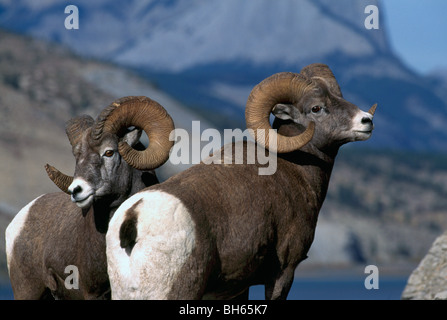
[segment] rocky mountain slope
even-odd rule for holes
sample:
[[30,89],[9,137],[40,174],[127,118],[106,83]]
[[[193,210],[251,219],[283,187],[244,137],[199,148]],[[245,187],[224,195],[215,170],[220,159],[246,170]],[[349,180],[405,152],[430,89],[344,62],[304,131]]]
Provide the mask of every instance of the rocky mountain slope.
[[363,150],[360,144],[343,147],[340,151],[333,172],[326,200],[321,211],[315,241],[309,254],[310,260],[315,252],[314,261],[343,264],[347,261],[363,264],[387,265],[392,264],[414,265],[425,255],[433,240],[447,228],[447,217],[445,213],[447,206],[447,156],[426,153],[400,152],[389,150]]
[[[344,96],[366,110],[377,101],[379,107],[376,119],[377,130],[373,139],[367,142],[367,146],[426,151],[447,151],[447,98],[438,81],[417,74],[403,65],[393,53],[387,38],[387,23],[380,0],[345,0],[336,2],[328,0],[241,1],[237,0],[194,0],[188,1],[170,0],[116,1],[112,4],[108,1],[77,0],[70,2],[79,8],[80,27],[76,30],[68,30],[64,28],[65,4],[57,0],[36,1],[28,0],[0,0],[0,26],[63,44],[81,55],[114,62],[133,68],[160,88],[223,128],[241,127],[245,124],[241,111],[250,90],[255,84],[273,73],[281,71],[297,71],[307,63],[322,62],[330,65],[341,85]],[[377,5],[380,15],[380,28],[369,30],[363,25],[367,15],[364,11],[367,5]]]
[[[66,4],[56,0],[39,1],[25,0],[10,1],[2,0],[0,4],[1,25],[42,38],[63,43],[81,54],[114,61],[129,66],[143,67],[160,71],[179,72],[199,66],[225,62],[244,61],[257,66],[282,62],[288,65],[298,65],[339,52],[352,57],[371,56],[378,53],[390,54],[385,33],[380,29],[370,33],[364,28],[365,10],[366,5],[378,5],[378,0],[342,0],[333,5],[327,0],[286,0],[273,2],[269,0],[249,1],[230,0],[224,1],[215,0],[167,1],[162,0],[116,1],[112,4],[108,1],[101,0],[93,2],[86,0],[77,0],[70,3],[79,7],[80,27],[75,31],[65,30],[63,22],[65,18],[64,9]],[[391,70],[377,70],[383,73]],[[22,19],[16,20],[19,15]]]

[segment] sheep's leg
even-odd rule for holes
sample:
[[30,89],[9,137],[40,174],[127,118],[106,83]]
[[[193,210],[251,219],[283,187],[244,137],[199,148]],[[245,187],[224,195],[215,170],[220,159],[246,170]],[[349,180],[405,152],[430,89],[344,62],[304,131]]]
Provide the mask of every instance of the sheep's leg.
[[17,300],[54,300],[54,299],[49,289],[41,287],[35,288],[30,287],[28,288],[13,289],[14,299]]
[[206,267],[210,264],[210,260],[212,260],[213,255],[209,249],[209,251],[204,248],[204,255],[191,256],[181,269],[174,284],[171,288],[167,299],[184,300],[199,300],[203,298],[209,279],[211,270]]
[[171,288],[167,297],[170,300],[198,300],[202,299],[204,290],[205,290],[207,277],[199,273],[191,273],[185,274],[181,279],[185,281],[184,283],[178,282]]
[[294,275],[294,268],[287,268],[287,269],[280,271],[279,274],[270,281],[265,284],[265,296],[266,300],[285,300],[287,297],[291,287],[293,283]]
[[15,272],[11,271],[11,283],[15,300],[54,300],[54,299],[49,289],[45,287],[40,279],[33,278],[25,275],[16,276]]

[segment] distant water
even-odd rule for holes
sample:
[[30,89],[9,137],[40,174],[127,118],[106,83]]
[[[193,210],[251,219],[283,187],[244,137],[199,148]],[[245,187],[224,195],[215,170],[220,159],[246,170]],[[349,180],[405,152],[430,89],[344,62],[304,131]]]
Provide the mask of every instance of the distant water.
[[[341,278],[319,279],[321,278],[303,279],[296,279],[293,284],[288,296],[288,300],[399,300],[407,282],[408,277],[381,277],[379,280],[379,289],[366,289],[364,283],[364,278],[360,277],[339,277]],[[250,299],[257,300],[264,300],[264,286],[255,286],[250,288]]]
[[12,288],[9,286],[11,285],[0,284],[0,300],[9,300],[13,299],[13,295]]
[[[407,277],[381,277],[379,281],[379,289],[373,289],[367,290],[364,285],[364,278],[360,277],[338,277],[340,278],[320,279],[322,278],[300,279],[296,279],[292,287],[288,297],[289,300],[399,300],[406,284]],[[250,299],[257,300],[264,300],[264,286],[255,286],[250,289]],[[6,300],[13,299],[12,290],[9,285],[2,285],[0,288],[0,300]]]

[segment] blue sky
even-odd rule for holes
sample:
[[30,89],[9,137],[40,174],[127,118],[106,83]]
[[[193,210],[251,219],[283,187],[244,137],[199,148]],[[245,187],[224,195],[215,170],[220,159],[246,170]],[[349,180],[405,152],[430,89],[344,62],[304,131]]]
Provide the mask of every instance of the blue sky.
[[426,73],[440,68],[447,69],[447,0],[382,0],[379,9],[380,14],[383,14],[393,49],[404,61],[411,68],[421,73]]

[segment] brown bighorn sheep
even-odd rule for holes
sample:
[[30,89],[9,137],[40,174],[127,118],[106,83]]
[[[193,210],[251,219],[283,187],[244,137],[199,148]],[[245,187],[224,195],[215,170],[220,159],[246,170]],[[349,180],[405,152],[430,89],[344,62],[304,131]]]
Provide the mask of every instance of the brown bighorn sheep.
[[[295,268],[305,258],[313,240],[319,211],[325,197],[332,168],[340,146],[347,142],[367,139],[372,135],[375,106],[367,113],[343,99],[335,77],[326,65],[314,64],[304,68],[300,74],[288,73],[275,74],[260,83],[252,91],[245,106],[247,127],[261,134],[264,129],[270,129],[269,116],[272,111],[276,118],[273,127],[277,129],[277,171],[272,175],[258,175],[259,164],[198,164],[160,184],[144,189],[123,203],[112,218],[106,235],[108,267],[113,299],[187,299],[248,297],[248,287],[257,284],[265,284],[266,299],[285,299],[293,282]],[[256,136],[258,143],[270,147],[260,134]]]
[[[167,161],[172,143],[169,139],[170,132],[174,129],[172,120],[161,105],[145,97],[125,97],[114,102],[102,112],[95,122],[90,116],[77,117],[67,122],[66,130],[76,161],[74,178],[63,174],[51,166],[46,165],[47,173],[55,184],[65,192],[46,194],[34,200],[21,210],[7,228],[6,233],[7,263],[15,299],[40,299],[47,298],[70,299],[99,299],[110,298],[110,288],[107,272],[105,236],[110,218],[122,202],[138,191],[159,182],[153,170]],[[78,285],[79,289],[73,288],[74,282],[66,289],[65,282],[67,275],[75,276],[74,271],[66,272],[66,266],[75,266],[79,273]],[[147,149],[140,143],[141,129],[147,133],[150,143]],[[136,130],[127,130],[134,126]]]

